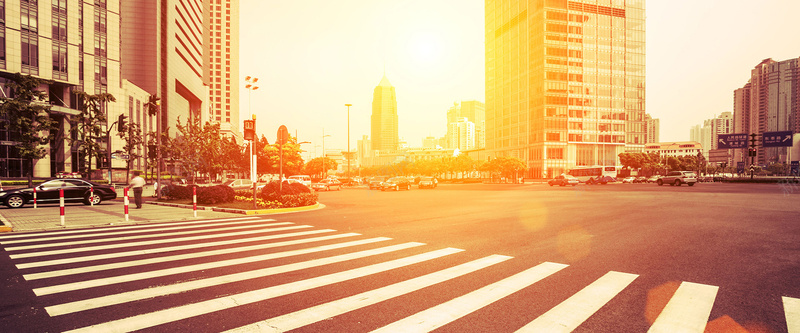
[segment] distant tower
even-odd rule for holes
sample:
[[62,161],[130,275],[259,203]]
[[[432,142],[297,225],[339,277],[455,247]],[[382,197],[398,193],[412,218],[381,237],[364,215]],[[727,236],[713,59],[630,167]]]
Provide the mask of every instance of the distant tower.
[[371,147],[374,150],[393,150],[397,149],[399,140],[397,106],[395,88],[389,82],[384,73],[384,75],[378,86],[374,88],[371,122],[371,138],[372,142]]

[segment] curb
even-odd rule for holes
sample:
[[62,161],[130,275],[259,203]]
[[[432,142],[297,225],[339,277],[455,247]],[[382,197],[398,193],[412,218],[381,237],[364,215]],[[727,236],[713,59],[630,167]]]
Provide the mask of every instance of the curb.
[[12,226],[10,222],[4,216],[0,214],[0,232],[11,232],[12,230]]
[[[233,213],[247,215],[275,214],[279,214],[303,211],[320,209],[325,208],[325,205],[318,202],[316,204],[309,206],[271,209],[253,210],[246,210],[229,208],[213,207],[197,206],[198,210],[214,211],[219,212]],[[149,202],[149,204],[157,205],[180,208],[193,209],[193,205],[156,202]]]

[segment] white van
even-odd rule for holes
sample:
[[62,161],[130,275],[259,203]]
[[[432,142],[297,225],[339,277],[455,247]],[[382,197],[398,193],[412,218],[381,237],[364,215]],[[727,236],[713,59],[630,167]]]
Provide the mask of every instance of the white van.
[[310,176],[306,175],[293,175],[295,176],[291,176],[287,179],[294,180],[295,180],[309,187],[311,186],[312,182]]

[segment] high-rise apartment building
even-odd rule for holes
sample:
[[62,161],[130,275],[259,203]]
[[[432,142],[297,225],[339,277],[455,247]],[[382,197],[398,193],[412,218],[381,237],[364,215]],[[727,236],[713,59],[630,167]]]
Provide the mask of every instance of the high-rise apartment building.
[[200,117],[202,121],[206,121],[209,113],[208,62],[210,31],[210,0],[120,0],[121,40],[122,77],[161,99],[160,103],[162,128],[171,130],[173,135],[179,118],[184,123],[191,117]]
[[451,145],[450,149],[468,150],[475,149],[476,129],[476,125],[466,117],[462,117],[453,122],[449,123],[448,130],[448,141]]
[[[771,59],[765,59],[751,70],[751,78],[743,87],[734,91],[734,98],[733,133],[760,134],[765,132],[784,131],[800,132],[800,58],[781,61],[775,61]],[[773,162],[789,162],[789,147],[774,147],[764,149],[758,148],[755,164],[764,165]],[[742,149],[734,149],[734,161],[750,164],[750,160]],[[797,156],[791,158],[796,160]]]
[[707,159],[710,155],[710,151],[718,148],[718,136],[721,134],[728,134],[732,133],[734,127],[733,114],[730,112],[722,112],[720,115],[710,119],[705,120],[702,125],[693,126],[690,131],[690,141],[695,141],[700,143],[702,147],[702,153]]
[[485,8],[486,81],[486,150],[489,155],[518,157],[527,162],[526,177],[546,177],[559,174],[577,165],[618,165],[618,154],[628,151],[643,151],[646,140],[645,108],[645,0],[620,1],[516,0],[487,0]]
[[373,95],[371,122],[371,150],[385,150],[389,151],[398,149],[399,140],[398,123],[397,106],[395,89],[390,83],[384,73],[384,75],[378,86],[375,87]]
[[220,123],[221,134],[234,137],[241,143],[243,138],[239,128],[240,115],[239,110],[239,14],[240,1],[232,0],[210,0],[208,10],[210,19],[208,40],[209,50],[209,97],[210,101],[209,110],[209,120]]
[[660,120],[657,118],[652,118],[649,114],[645,114],[646,134],[645,143],[655,143],[660,141]]
[[[485,147],[485,104],[479,101],[471,100],[473,101],[463,101],[460,103],[454,103],[454,106],[449,109],[447,113],[447,121],[448,127],[447,138],[452,138],[452,133],[450,132],[451,124],[459,122],[459,118],[465,118],[474,124],[475,128],[474,148],[481,148]],[[457,148],[455,142],[448,144],[449,148]]]
[[[73,92],[81,91],[91,94],[108,93],[114,96],[117,101],[100,105],[101,109],[107,112],[107,128],[122,114],[128,115],[130,119],[140,118],[144,91],[121,77],[120,30],[121,0],[75,1],[35,1],[31,0],[9,1],[0,1],[0,88],[5,96],[11,96],[7,84],[11,75],[18,73],[52,81],[37,88],[48,96],[46,102],[51,105],[50,118],[57,123],[55,137],[47,146],[49,153],[45,158],[34,161],[33,165],[19,157],[15,141],[16,134],[0,127],[0,177],[15,178],[25,177],[27,171],[33,169],[33,177],[53,177],[59,171],[72,172],[85,171],[85,163],[92,163],[92,169],[99,169],[103,163],[96,158],[86,158],[79,144],[69,144],[72,118],[80,113],[82,102]],[[111,136],[111,151],[121,150],[124,144],[117,136],[115,127]],[[113,158],[110,162],[114,168],[125,168],[125,160]],[[103,157],[107,154],[103,143]],[[77,135],[71,139],[81,140]]]

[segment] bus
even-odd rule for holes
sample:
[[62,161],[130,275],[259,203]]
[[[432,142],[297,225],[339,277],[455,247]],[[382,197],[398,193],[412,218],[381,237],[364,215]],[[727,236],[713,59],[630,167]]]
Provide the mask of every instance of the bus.
[[609,177],[615,181],[620,168],[616,166],[576,166],[567,173],[573,176],[583,183],[592,184],[607,184]]

